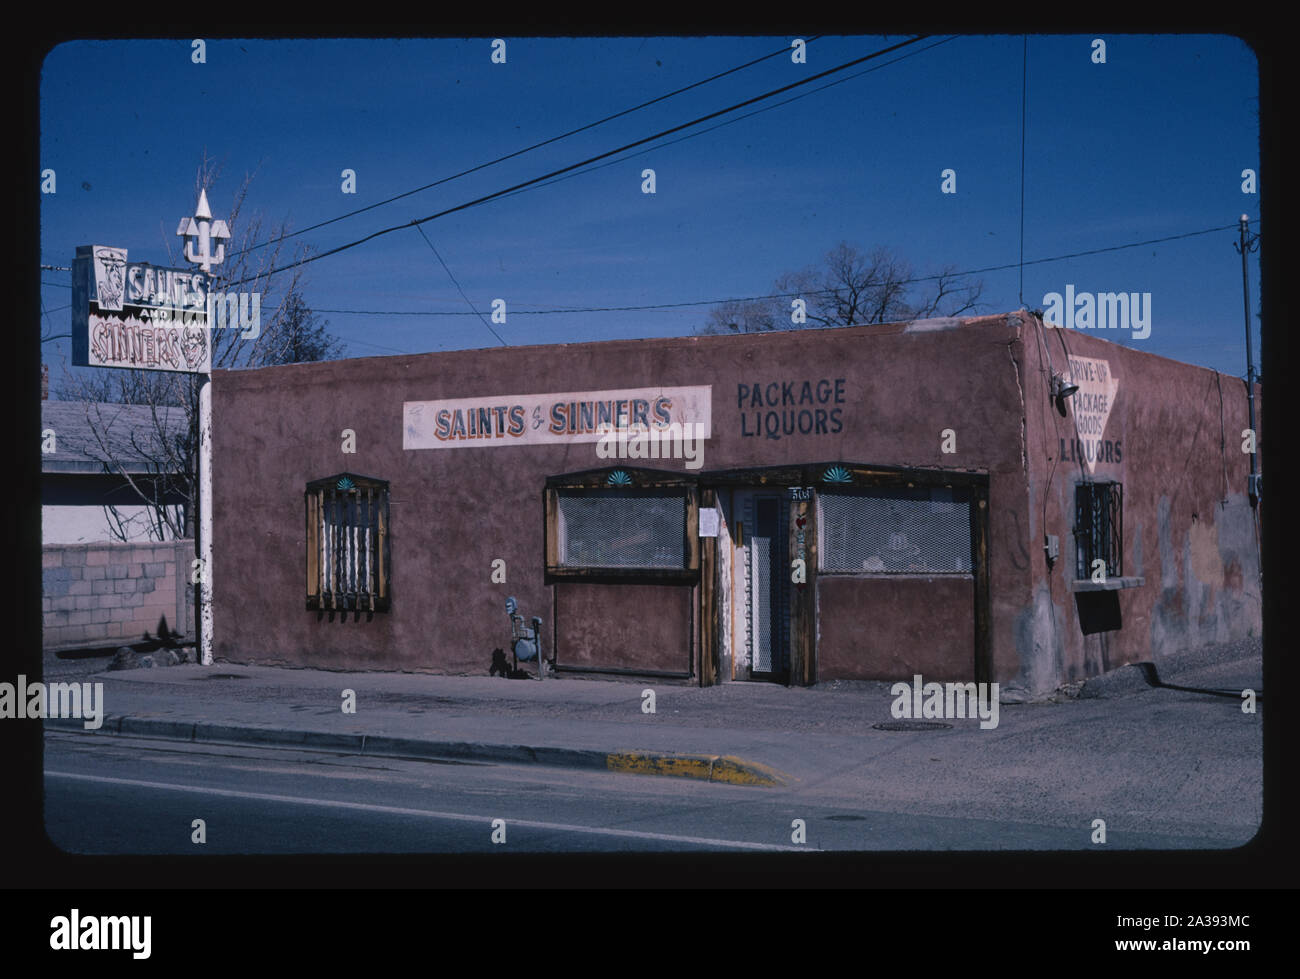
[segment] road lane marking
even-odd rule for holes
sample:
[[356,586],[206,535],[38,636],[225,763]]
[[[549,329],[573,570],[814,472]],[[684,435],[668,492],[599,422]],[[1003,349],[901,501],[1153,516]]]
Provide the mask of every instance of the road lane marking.
[[[45,776],[166,790],[188,792],[254,800],[357,810],[397,815],[416,816],[490,825],[492,817],[334,800],[325,800],[139,780],[47,770]],[[507,818],[507,825],[557,831],[722,847],[768,851],[820,852],[813,847],[794,845],[779,845],[654,833],[641,831],[601,828]]]

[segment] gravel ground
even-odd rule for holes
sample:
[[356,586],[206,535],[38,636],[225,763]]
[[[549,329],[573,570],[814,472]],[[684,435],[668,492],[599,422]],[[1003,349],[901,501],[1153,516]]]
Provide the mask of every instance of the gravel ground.
[[43,672],[45,677],[57,677],[63,680],[73,677],[86,677],[106,670],[112,658],[112,650],[106,654],[85,655],[79,654],[75,655],[61,654],[46,650],[43,656]]

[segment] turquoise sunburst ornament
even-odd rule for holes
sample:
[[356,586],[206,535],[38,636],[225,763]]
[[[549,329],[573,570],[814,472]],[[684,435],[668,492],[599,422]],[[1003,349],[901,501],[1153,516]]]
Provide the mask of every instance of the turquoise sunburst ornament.
[[852,481],[851,474],[844,468],[840,466],[834,466],[827,469],[822,477],[824,481],[830,483],[848,483]]
[[620,469],[611,472],[607,478],[607,483],[612,486],[624,487],[632,485],[632,477],[625,471]]
[[338,480],[337,485],[338,490],[347,491],[352,489],[356,486],[349,477],[345,476]]

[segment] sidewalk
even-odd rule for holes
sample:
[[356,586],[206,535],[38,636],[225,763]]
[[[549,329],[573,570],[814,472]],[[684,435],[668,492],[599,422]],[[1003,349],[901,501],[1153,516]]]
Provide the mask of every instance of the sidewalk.
[[[104,720],[100,732],[328,749],[384,755],[545,764],[619,771],[649,771],[743,784],[778,785],[791,781],[779,768],[810,751],[834,753],[843,735],[864,736],[875,722],[889,720],[889,684],[861,684],[850,690],[787,688],[769,684],[732,684],[712,688],[562,677],[544,681],[402,673],[352,673],[219,663],[94,673],[77,679],[104,683]],[[48,720],[51,727],[84,730],[81,720]],[[355,713],[343,712],[344,690],[355,692]],[[643,711],[646,690],[655,691],[654,714]]]
[[[924,792],[937,773],[934,754],[987,771],[985,793],[998,793],[1002,772],[1024,791],[1025,737],[1031,738],[1049,770],[1075,766],[1079,725],[1104,730],[1107,739],[1129,737],[1132,745],[1154,734],[1144,713],[1125,720],[1121,703],[1135,697],[1193,699],[1220,713],[1214,695],[1152,688],[1132,666],[1084,685],[1083,696],[1000,706],[998,729],[981,731],[978,719],[950,719],[951,728],[919,732],[883,732],[872,725],[891,720],[891,683],[828,683],[807,689],[747,682],[705,687],[559,677],[544,681],[402,673],[339,672],[231,664],[94,672],[98,660],[74,679],[103,682],[104,722],[98,732],[334,750],[379,755],[539,764],[678,775],[756,786],[827,785],[851,771],[856,777],[886,762],[900,773],[890,785],[901,796]],[[1262,688],[1258,639],[1161,661],[1160,681],[1207,689]],[[50,719],[50,728],[84,731],[81,719]],[[355,692],[356,713],[343,713],[345,689]],[[645,690],[655,692],[655,713],[642,712]],[[1114,754],[1092,760],[1103,767],[1123,764]],[[75,678],[50,672],[49,679]]]

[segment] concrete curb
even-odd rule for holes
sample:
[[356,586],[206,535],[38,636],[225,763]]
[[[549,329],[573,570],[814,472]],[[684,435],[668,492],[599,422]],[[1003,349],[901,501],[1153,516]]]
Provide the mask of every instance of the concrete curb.
[[697,754],[684,755],[658,752],[633,751],[608,754],[606,762],[609,770],[620,772],[684,777],[742,785],[772,786],[789,784],[790,778],[778,770],[732,756]]
[[281,729],[257,726],[185,721],[153,717],[106,715],[98,729],[86,729],[81,718],[45,718],[46,726],[84,733],[130,735],[193,742],[231,743],[335,750],[380,757],[539,765],[623,773],[681,777],[746,786],[780,786],[790,784],[791,777],[769,766],[727,755],[639,751],[625,751],[467,742],[433,741],[415,738]]

